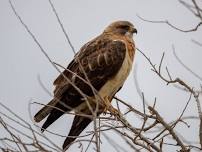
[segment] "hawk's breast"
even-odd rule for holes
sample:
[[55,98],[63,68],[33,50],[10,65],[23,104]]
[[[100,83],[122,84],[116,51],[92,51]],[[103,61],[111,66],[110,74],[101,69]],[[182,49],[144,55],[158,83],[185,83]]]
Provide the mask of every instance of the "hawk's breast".
[[104,85],[99,91],[100,96],[103,97],[108,97],[112,98],[119,89],[123,84],[127,78],[132,67],[132,61],[129,55],[129,53],[127,49],[126,52],[125,57],[123,63],[121,67],[115,76],[108,80]]

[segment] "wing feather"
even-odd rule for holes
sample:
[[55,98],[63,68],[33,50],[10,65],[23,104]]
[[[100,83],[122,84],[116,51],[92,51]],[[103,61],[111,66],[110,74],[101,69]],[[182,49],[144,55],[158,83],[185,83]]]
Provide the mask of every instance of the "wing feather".
[[[79,76],[86,80],[87,81],[89,80],[91,84],[97,91],[110,79],[119,71],[124,60],[127,48],[124,42],[120,40],[116,40],[116,41],[106,38],[104,39],[100,37],[99,37],[94,40],[88,43],[82,47],[80,51],[75,57],[72,61],[67,68],[68,70],[63,71],[63,74],[60,74],[58,78],[54,81],[54,85],[56,86],[54,93],[57,98],[65,93],[65,92],[78,94],[78,93],[75,88],[71,84],[67,83],[66,78],[67,78],[71,81],[72,81],[74,76],[74,84],[84,93],[89,96],[92,96],[93,94],[92,88],[82,80],[77,76]],[[69,72],[69,70],[71,71],[73,72]],[[75,73],[75,75],[73,74],[71,73]],[[76,74],[76,79],[75,77]]]

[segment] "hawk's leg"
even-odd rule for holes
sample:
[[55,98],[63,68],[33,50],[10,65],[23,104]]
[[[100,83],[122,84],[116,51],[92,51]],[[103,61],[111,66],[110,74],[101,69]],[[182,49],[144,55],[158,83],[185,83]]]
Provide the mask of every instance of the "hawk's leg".
[[111,114],[115,115],[118,115],[119,113],[119,111],[111,105],[111,103],[109,99],[107,98],[109,97],[104,97],[104,107],[105,105],[104,112],[102,113],[106,114],[108,110]]

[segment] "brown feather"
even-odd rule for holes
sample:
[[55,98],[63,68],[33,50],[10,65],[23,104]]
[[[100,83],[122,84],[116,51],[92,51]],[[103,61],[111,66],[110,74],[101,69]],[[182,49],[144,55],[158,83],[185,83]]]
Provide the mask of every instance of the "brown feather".
[[[108,80],[116,74],[121,66],[124,58],[125,57],[126,47],[124,43],[120,41],[116,41],[116,42],[112,40],[107,37],[99,36],[99,37],[95,39],[83,47],[81,49],[74,60],[73,60],[67,68],[67,69],[72,71],[74,73],[85,79],[85,75],[82,70],[84,70],[93,87],[97,90],[99,91],[99,90],[106,82]],[[77,92],[75,88],[66,81],[66,79],[72,80],[73,76],[69,71],[66,70],[62,73],[67,77],[65,78],[62,74],[59,76],[54,83],[56,87],[54,94],[58,99],[65,92]],[[74,81],[74,83],[81,91],[89,96],[92,96],[93,94],[91,87],[82,80],[80,78],[76,77]],[[79,61],[83,69],[79,66]]]
[[53,99],[39,111],[35,114],[34,119],[36,122],[40,122],[42,120],[50,113],[53,108],[57,103],[58,101],[55,99]]

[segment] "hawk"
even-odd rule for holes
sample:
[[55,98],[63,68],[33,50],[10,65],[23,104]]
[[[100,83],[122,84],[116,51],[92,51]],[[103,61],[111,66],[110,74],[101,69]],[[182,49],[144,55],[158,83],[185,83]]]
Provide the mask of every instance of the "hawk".
[[135,46],[133,38],[133,34],[138,32],[137,31],[133,24],[128,21],[116,21],[106,27],[102,34],[85,44],[75,56],[68,66],[57,78],[53,83],[55,87],[54,94],[54,98],[34,116],[34,121],[39,122],[47,116],[49,116],[42,126],[42,132],[66,112],[73,111],[76,113],[69,133],[63,144],[63,149],[66,150],[76,138],[88,125],[94,119],[86,116],[93,116],[92,111],[96,111],[97,115],[107,111],[108,110],[113,113],[117,113],[119,111],[112,107],[111,102],[116,93],[120,90],[129,74],[133,62],[135,51]]

